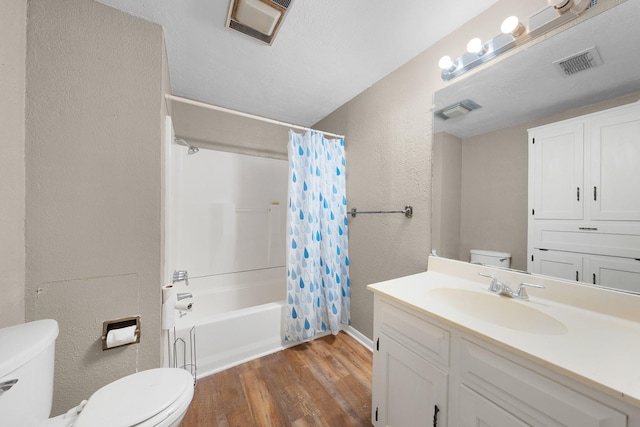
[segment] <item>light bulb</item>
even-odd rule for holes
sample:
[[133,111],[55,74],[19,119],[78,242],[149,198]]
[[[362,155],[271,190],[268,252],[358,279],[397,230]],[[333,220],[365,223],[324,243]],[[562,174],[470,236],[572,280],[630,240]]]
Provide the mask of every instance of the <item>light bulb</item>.
[[559,14],[563,14],[564,13],[573,7],[574,3],[573,0],[547,0],[549,5],[550,6],[554,7]]
[[519,20],[517,16],[510,16],[504,20],[501,26],[501,32],[505,34],[510,34],[517,38],[520,35],[524,32],[524,26]]
[[475,39],[470,40],[468,44],[467,45],[467,51],[470,53],[479,55],[483,53],[483,45],[481,39],[477,38],[473,38]]
[[438,66],[443,70],[450,70],[455,67],[452,58],[449,56],[443,56],[439,61]]

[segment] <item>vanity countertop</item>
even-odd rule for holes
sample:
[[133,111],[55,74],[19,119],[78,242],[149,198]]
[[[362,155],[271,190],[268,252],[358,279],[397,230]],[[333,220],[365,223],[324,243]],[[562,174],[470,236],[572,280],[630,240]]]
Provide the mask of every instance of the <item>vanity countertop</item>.
[[[432,257],[429,261],[429,271],[370,285],[369,290],[499,346],[559,373],[636,406],[640,406],[640,296],[563,281],[445,259]],[[510,282],[513,289],[522,281],[544,285],[545,289],[528,289],[530,301],[520,301],[492,293],[487,289],[491,280],[478,276],[478,272],[493,274],[502,282]]]

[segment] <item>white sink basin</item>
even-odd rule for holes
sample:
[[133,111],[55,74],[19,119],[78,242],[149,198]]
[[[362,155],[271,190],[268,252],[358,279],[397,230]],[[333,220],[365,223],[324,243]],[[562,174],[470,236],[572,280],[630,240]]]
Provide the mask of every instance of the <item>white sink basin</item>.
[[567,328],[563,323],[553,317],[530,306],[528,301],[521,301],[491,293],[457,288],[436,288],[429,291],[429,296],[434,298],[463,313],[483,321],[507,328],[535,334],[560,335],[567,333]]

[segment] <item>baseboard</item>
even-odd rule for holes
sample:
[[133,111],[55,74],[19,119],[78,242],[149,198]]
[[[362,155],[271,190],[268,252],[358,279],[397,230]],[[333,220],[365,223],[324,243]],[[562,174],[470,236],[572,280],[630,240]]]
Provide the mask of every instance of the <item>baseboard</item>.
[[373,352],[373,341],[357,330],[350,326],[345,326],[347,327],[343,327],[343,331],[349,335],[370,351]]

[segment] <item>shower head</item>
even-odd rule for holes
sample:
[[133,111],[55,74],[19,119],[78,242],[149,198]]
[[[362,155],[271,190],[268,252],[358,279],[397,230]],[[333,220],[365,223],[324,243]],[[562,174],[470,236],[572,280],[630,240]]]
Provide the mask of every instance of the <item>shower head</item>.
[[183,146],[188,147],[187,154],[190,155],[199,152],[199,148],[191,145],[183,139],[179,138],[174,138],[174,141],[178,144]]

